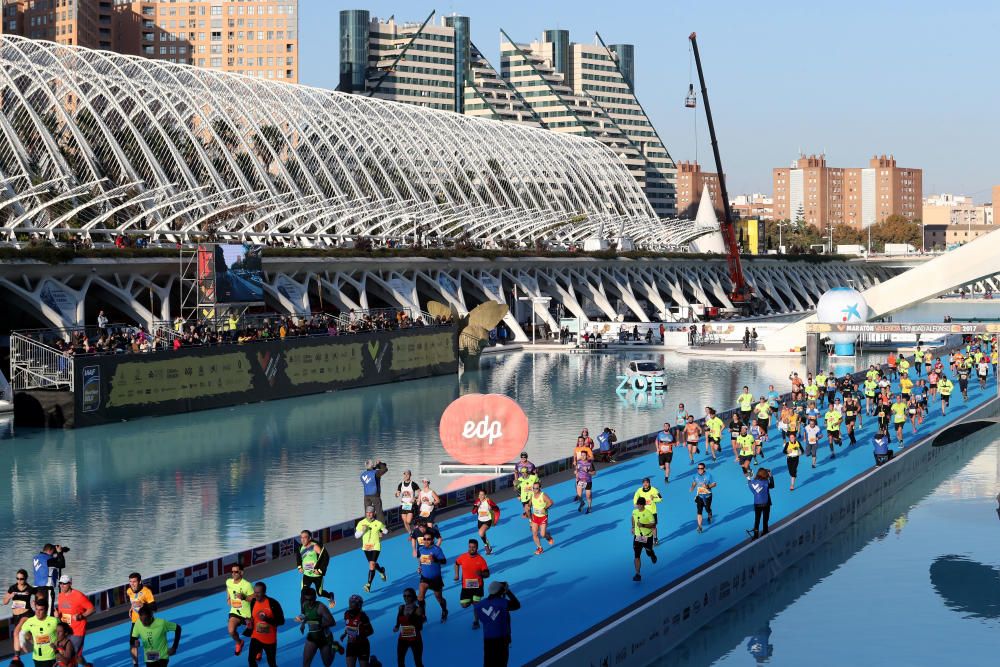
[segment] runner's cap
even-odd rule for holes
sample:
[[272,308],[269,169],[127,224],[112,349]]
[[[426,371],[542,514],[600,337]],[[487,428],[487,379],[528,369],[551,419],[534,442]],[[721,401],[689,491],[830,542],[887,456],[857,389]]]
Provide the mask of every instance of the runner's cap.
[[61,584],[67,584],[72,583],[72,577],[64,574],[59,578],[58,582]]

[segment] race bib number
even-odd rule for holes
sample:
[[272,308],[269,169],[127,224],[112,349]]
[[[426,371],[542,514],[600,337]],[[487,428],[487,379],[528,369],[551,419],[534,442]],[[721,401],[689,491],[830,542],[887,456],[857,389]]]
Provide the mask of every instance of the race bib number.
[[65,613],[61,615],[61,619],[64,623],[68,624],[72,623],[73,619],[73,615],[68,613]]
[[431,555],[420,555],[419,560],[420,564],[430,564],[434,561]]
[[235,609],[242,609],[243,603],[243,601],[236,598],[231,599],[231,607]]
[[266,634],[270,632],[271,625],[261,622],[256,624],[255,629],[257,633]]
[[479,579],[465,579],[463,583],[464,587],[468,589],[476,589],[481,588],[481,584]]
[[358,628],[349,626],[346,629],[346,634],[349,639],[353,640],[358,638],[359,634]]
[[492,512],[488,510],[480,510],[478,515],[480,521],[485,522],[492,520]]
[[156,662],[160,660],[160,653],[157,651],[146,651],[145,658],[146,662]]
[[643,544],[647,542],[649,538],[649,536],[639,535],[635,535],[634,538],[635,542],[639,543],[643,543]]
[[303,566],[304,570],[308,571],[312,571],[315,569],[316,565],[315,563],[305,563]]
[[424,518],[428,518],[431,514],[431,510],[427,509],[422,509],[420,512],[420,516]]
[[26,602],[19,600],[14,600],[11,606],[12,610],[22,610],[26,609]]
[[411,639],[416,637],[416,627],[411,625],[401,625],[400,628],[400,637],[402,638]]
[[363,550],[366,551],[371,551],[375,550],[375,545],[371,543],[367,543],[363,544]]
[[546,516],[547,512],[548,511],[544,508],[538,508],[536,507],[532,509],[533,514],[540,517],[542,516]]
[[42,635],[35,636],[33,641],[36,646],[46,646],[50,644],[50,637],[46,633]]
[[406,512],[411,512],[412,510],[412,503],[402,503],[401,506],[401,511]]
[[144,604],[139,600],[137,599],[133,601],[131,606],[133,611],[138,612]]

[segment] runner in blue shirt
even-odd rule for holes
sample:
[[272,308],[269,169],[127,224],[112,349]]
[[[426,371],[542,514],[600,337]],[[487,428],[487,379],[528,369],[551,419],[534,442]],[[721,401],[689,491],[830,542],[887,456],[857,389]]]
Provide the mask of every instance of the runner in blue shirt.
[[767,399],[772,411],[777,412],[780,408],[780,394],[775,390],[774,385],[769,385],[769,390],[767,394]]
[[711,473],[706,471],[706,467],[704,463],[699,463],[691,485],[691,491],[696,493],[695,499],[697,510],[697,533],[703,532],[702,520],[703,510],[707,510],[708,516],[707,520],[710,524],[713,518],[712,507],[712,489],[717,485]]
[[435,545],[431,535],[427,534],[422,536],[421,545],[417,547],[418,571],[420,578],[418,597],[419,605],[424,606],[425,595],[428,588],[432,591],[441,608],[441,618],[442,622],[447,620],[448,614],[447,605],[442,593],[444,586],[441,574],[441,566],[447,563],[445,555],[439,546]]

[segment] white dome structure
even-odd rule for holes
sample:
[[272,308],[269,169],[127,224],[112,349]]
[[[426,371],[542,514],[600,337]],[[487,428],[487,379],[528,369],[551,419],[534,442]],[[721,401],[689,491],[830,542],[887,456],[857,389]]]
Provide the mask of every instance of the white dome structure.
[[[842,324],[854,324],[867,322],[869,315],[869,307],[863,295],[858,291],[849,287],[837,287],[829,290],[822,295],[817,303],[817,322],[833,325]],[[840,356],[854,356],[854,343],[858,335],[849,333],[830,333],[829,337],[835,346],[835,355]]]
[[691,242],[690,246],[693,252],[721,254],[725,254],[725,244],[718,221],[707,183],[703,189],[694,224],[695,229],[702,230],[703,234]]

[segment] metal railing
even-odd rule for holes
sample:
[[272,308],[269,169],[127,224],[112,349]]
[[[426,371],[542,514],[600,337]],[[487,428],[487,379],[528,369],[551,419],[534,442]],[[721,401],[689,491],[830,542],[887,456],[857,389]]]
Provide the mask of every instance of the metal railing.
[[13,390],[67,388],[74,391],[74,358],[30,336],[19,332],[13,332],[10,337],[10,383]]

